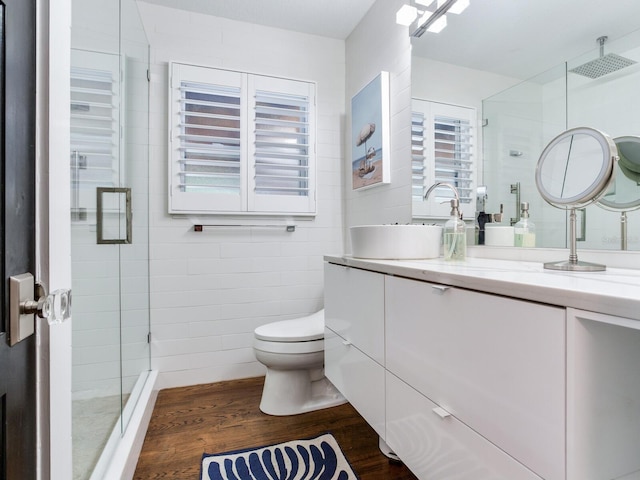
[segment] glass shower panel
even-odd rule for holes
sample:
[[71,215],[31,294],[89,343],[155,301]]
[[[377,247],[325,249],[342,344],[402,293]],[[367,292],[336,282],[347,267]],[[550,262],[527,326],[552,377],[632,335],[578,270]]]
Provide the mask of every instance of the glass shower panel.
[[483,108],[483,178],[482,183],[488,188],[487,212],[500,212],[500,204],[504,205],[503,224],[508,225],[511,219],[517,221],[520,211],[515,190],[519,191],[521,201],[528,202],[537,228],[537,246],[562,248],[566,247],[566,212],[548,205],[540,196],[536,187],[534,174],[540,153],[548,141],[566,128],[566,99],[565,74],[566,68],[564,64],[483,100]]
[[73,440],[74,479],[100,478],[108,465],[115,445],[126,428],[150,368],[149,328],[148,215],[148,87],[149,48],[135,1],[103,2],[99,0],[73,0],[72,5],[71,133],[72,277],[74,308],[72,340]]
[[[123,397],[122,429],[126,428],[138,393],[143,385],[150,367],[149,324],[149,204],[149,92],[149,44],[134,0],[121,0],[121,18],[120,53],[124,88],[121,118],[123,136],[121,144],[122,155],[126,160],[123,164],[123,173],[120,186],[129,189],[131,196],[131,243],[120,246],[121,262],[121,385]],[[132,400],[128,403],[124,403],[128,397]]]
[[73,404],[74,478],[85,479],[96,463],[120,415],[121,407],[120,364],[120,283],[119,252],[116,246],[99,245],[96,241],[97,193],[98,187],[113,187],[119,184],[120,170],[120,100],[119,59],[118,54],[73,50],[71,58],[71,154],[72,284],[74,295],[72,374]]

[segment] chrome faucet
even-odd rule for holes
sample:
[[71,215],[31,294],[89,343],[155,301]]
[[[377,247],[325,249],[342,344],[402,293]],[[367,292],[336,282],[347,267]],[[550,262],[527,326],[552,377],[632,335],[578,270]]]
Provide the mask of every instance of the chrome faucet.
[[[425,201],[429,196],[433,190],[439,187],[446,187],[450,188],[453,192],[455,196],[455,200],[450,200],[452,208],[452,215],[454,210],[458,211],[460,204],[460,198],[459,193],[455,186],[449,183],[445,182],[438,182],[429,187],[424,196]],[[459,212],[460,219],[462,219],[462,212]],[[454,206],[454,201],[456,202]],[[446,203],[445,201],[441,203]]]
[[443,186],[450,188],[453,192],[457,201],[458,201],[459,204],[460,199],[458,191],[455,186],[449,183],[445,182],[438,182],[429,187],[424,196],[425,201],[426,200],[432,191],[436,188]]

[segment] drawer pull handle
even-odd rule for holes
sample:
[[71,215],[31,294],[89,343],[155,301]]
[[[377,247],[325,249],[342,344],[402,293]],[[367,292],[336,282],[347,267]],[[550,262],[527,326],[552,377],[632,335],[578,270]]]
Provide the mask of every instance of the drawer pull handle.
[[349,346],[353,343],[347,340],[344,340],[342,341],[343,345],[348,346]]
[[442,408],[440,407],[434,407],[432,411],[442,419],[444,419],[451,416],[451,414]]
[[451,287],[446,286],[434,285],[432,285],[432,293],[436,294],[441,295],[449,289]]

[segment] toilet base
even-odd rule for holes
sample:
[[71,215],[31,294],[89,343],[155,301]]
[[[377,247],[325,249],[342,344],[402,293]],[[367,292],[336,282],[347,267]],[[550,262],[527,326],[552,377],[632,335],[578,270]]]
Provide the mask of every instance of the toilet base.
[[294,415],[322,409],[343,404],[348,401],[343,396],[324,375],[322,369],[312,370],[279,370],[267,368],[260,409],[263,413],[276,416]]

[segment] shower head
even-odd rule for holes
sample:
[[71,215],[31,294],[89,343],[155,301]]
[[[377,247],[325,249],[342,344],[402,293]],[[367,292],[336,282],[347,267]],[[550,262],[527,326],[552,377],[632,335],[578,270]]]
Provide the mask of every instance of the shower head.
[[602,36],[597,39],[600,46],[600,57],[596,59],[574,68],[568,71],[594,79],[627,67],[636,63],[636,61],[623,57],[619,55],[610,53],[605,55],[604,52],[604,44],[608,37]]

